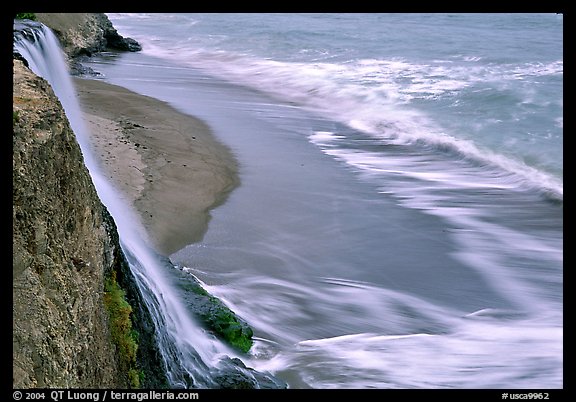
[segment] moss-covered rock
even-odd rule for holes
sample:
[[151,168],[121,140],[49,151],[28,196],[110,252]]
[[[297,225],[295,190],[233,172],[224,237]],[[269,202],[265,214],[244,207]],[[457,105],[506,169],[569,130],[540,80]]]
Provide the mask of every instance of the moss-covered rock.
[[108,312],[109,316],[110,329],[112,340],[116,348],[118,358],[123,372],[127,373],[129,385],[133,388],[140,388],[140,376],[137,374],[139,371],[136,366],[136,355],[138,347],[138,333],[133,329],[131,315],[133,309],[126,299],[126,292],[119,285],[116,278],[116,272],[114,269],[106,279],[105,283],[104,304]]
[[178,282],[181,289],[183,290],[182,295],[191,312],[204,324],[207,329],[236,349],[245,353],[249,351],[253,344],[253,331],[246,321],[240,318],[219,299],[208,293],[192,275],[181,270],[177,270],[178,273],[181,278]]

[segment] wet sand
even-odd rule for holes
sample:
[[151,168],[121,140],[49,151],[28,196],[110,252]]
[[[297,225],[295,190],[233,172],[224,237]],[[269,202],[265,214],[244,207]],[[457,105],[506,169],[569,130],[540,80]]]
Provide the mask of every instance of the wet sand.
[[239,183],[236,159],[230,149],[216,139],[209,128],[203,121],[178,111],[162,101],[135,93],[124,88],[96,80],[75,78],[74,82],[90,136],[91,147],[104,172],[139,214],[152,244],[158,252],[169,255],[187,245],[202,240],[210,218],[210,210],[224,202],[228,195]]

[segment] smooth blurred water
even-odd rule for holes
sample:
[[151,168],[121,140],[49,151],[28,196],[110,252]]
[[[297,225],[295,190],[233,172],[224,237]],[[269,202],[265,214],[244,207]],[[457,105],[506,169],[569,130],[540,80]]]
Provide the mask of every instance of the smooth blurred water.
[[297,103],[370,134],[381,140],[404,144],[416,142],[451,150],[482,165],[497,167],[527,185],[541,189],[561,198],[563,193],[563,17],[555,14],[217,14],[110,14],[115,26],[139,40],[144,45],[144,53],[168,59],[180,65],[198,68],[228,80],[267,92],[280,99]]
[[562,87],[563,83],[562,16],[550,14],[108,14],[120,34],[138,39],[145,49],[139,53],[104,55],[88,63],[108,81],[169,102],[180,110],[202,118],[239,159],[242,185],[213,214],[205,239],[170,256],[185,267],[253,326],[258,339],[249,365],[274,372],[295,388],[557,388],[563,387],[563,278]]

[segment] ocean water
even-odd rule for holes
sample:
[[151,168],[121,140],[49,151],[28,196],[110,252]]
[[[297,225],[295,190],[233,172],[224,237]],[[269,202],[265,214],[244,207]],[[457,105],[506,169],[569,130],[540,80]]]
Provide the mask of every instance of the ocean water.
[[169,257],[195,275],[253,326],[258,341],[246,361],[255,368],[271,371],[296,388],[563,388],[563,16],[555,14],[214,14],[107,14],[120,34],[138,40],[143,46],[142,53],[104,54],[87,63],[105,80],[166,101],[182,111],[204,119],[218,138],[230,147],[239,160],[242,185],[215,211],[203,241],[187,246]]

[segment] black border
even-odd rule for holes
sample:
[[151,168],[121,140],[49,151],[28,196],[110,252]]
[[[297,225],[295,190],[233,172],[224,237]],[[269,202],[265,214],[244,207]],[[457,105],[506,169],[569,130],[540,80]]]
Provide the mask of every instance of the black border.
[[[223,5],[215,2],[171,2],[128,3],[109,3],[102,1],[91,3],[71,3],[66,5],[67,12],[132,12],[136,9],[140,12],[417,12],[551,12],[563,14],[563,18],[571,20],[572,13],[567,12],[569,2],[501,2],[493,4],[483,2],[449,3],[426,2],[421,4],[410,2],[383,3],[378,1],[355,3],[332,3],[327,5],[320,2],[308,2],[303,5],[293,2],[284,2],[280,4],[272,2],[237,2]],[[543,396],[548,395],[550,401],[567,400],[568,395],[573,394],[574,387],[569,378],[572,371],[573,361],[570,357],[576,356],[572,341],[571,320],[564,318],[564,356],[569,356],[568,360],[564,359],[564,389],[558,389],[348,389],[297,389],[275,390],[154,390],[160,393],[173,393],[176,401],[195,400],[176,398],[181,393],[198,393],[198,400],[204,401],[220,397],[247,398],[254,401],[271,399],[278,396],[304,398],[348,398],[355,402],[356,397],[363,401],[378,400],[401,401],[405,399],[422,401],[430,399],[436,399],[444,401],[463,401],[468,398],[477,399],[484,401],[505,400],[502,395],[508,393],[508,400],[514,395],[519,395],[515,399],[527,399],[530,394],[533,400],[545,400]],[[49,397],[53,391],[68,391],[64,389],[25,389],[17,390],[12,388],[12,348],[4,347],[2,386],[2,400],[15,400],[14,392],[22,392],[22,400],[33,400],[24,398],[29,394],[44,395],[43,400],[53,400]],[[63,6],[55,7],[58,3],[45,1],[36,3],[31,0],[25,3],[9,4],[10,11],[2,13],[3,19],[1,25],[6,31],[13,26],[14,7],[17,11],[52,12],[62,11]],[[569,56],[567,65],[568,71],[572,66],[570,61],[574,58],[570,39],[575,38],[574,34],[564,33],[564,40],[568,45],[563,46]],[[74,389],[78,392],[97,393],[101,402],[107,391],[107,401],[111,400],[110,390]],[[2,304],[6,315],[5,320],[12,326],[12,297],[8,296],[10,301]],[[568,291],[567,283],[572,284],[571,264],[567,264],[569,269],[565,270],[564,287]],[[6,39],[6,51],[12,47],[12,41],[7,39],[12,37],[9,32],[4,32],[2,37]],[[564,121],[566,131],[571,135],[575,135],[571,127],[571,118]],[[5,75],[6,81],[12,74],[12,67],[7,61]],[[112,390],[116,392],[132,393],[145,392],[149,390]],[[570,86],[565,84],[564,95],[571,95],[569,90]],[[572,292],[565,292],[565,302],[571,298]],[[571,82],[571,74],[567,74],[565,83]],[[2,294],[11,295],[11,289],[6,289]],[[9,157],[4,158],[8,172]],[[12,284],[11,276],[4,283]],[[569,30],[574,25],[564,23]],[[173,400],[166,397],[159,400]],[[566,198],[569,202],[571,198],[569,194]],[[11,150],[8,143],[5,149]],[[122,400],[135,400],[127,397]],[[11,227],[11,222],[4,226]],[[1,91],[7,95],[9,91]]]

